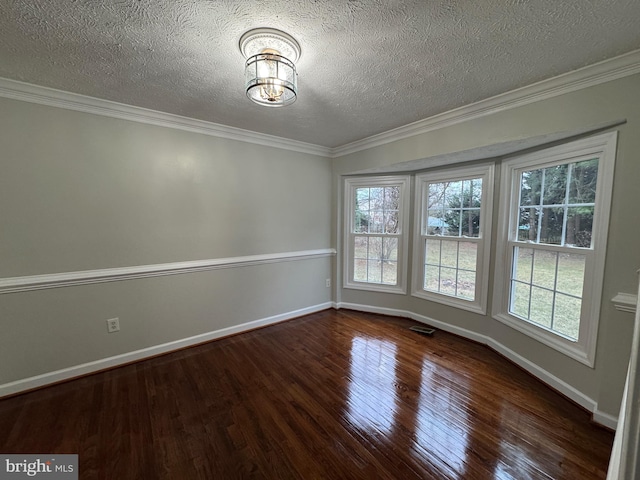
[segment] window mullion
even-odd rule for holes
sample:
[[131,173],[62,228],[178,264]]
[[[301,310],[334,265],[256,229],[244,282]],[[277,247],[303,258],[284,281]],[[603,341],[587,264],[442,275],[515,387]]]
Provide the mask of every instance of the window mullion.
[[568,168],[566,185],[565,192],[564,210],[564,215],[562,229],[562,235],[561,244],[565,245],[566,243],[567,223],[568,219],[568,207],[570,199],[570,188],[572,176],[573,168],[573,164],[569,164]]
[[542,169],[541,181],[540,194],[538,205],[539,211],[538,213],[537,226],[536,243],[540,243],[540,239],[542,228],[542,223],[544,215],[545,215],[543,206],[544,202],[544,191],[545,185],[546,173],[545,169]]

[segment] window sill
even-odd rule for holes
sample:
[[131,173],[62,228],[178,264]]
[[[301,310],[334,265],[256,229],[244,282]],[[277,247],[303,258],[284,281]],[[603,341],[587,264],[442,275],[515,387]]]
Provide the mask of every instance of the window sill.
[[406,294],[406,288],[403,286],[397,286],[380,284],[366,283],[356,283],[351,282],[343,284],[343,288],[347,289],[351,289],[385,293],[398,294],[402,295]]
[[476,301],[469,301],[449,296],[423,291],[425,290],[420,290],[412,292],[412,296],[437,303],[483,315],[486,315],[486,309]]

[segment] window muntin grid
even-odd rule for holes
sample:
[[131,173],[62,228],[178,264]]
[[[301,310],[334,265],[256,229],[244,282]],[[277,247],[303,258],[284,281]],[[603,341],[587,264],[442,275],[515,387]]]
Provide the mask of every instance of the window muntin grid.
[[477,293],[478,253],[481,249],[481,224],[483,189],[483,176],[467,178],[453,178],[442,181],[427,181],[423,182],[421,236],[421,242],[423,265],[423,274],[420,287],[424,291],[449,296],[472,302],[476,300]]
[[523,170],[518,174],[518,203],[516,231],[512,233],[512,264],[508,308],[509,314],[550,331],[571,341],[579,339],[585,271],[593,248],[592,242],[598,172],[598,158],[591,158],[577,162],[566,162],[540,168]]

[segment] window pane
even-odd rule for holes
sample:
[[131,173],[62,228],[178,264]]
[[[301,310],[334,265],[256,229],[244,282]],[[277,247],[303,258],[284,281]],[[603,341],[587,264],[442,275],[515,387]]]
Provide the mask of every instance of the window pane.
[[565,204],[566,198],[567,179],[568,165],[566,164],[547,168],[544,171],[544,189],[543,204],[548,205],[561,205]]
[[369,203],[369,188],[368,187],[364,188],[356,188],[356,203],[361,209],[366,210],[370,210]]
[[368,256],[368,238],[361,236],[356,236],[354,239],[354,258],[359,259],[366,259]]
[[528,283],[531,282],[532,265],[533,257],[533,249],[515,247],[514,255],[515,261],[513,274],[514,278],[522,282]]
[[429,184],[428,189],[426,234],[432,235],[480,237],[480,212],[482,193],[482,178],[467,180]]
[[521,176],[520,191],[520,205],[525,206],[534,206],[540,204],[540,196],[542,177],[542,170],[524,171]]
[[538,208],[520,208],[519,212],[518,231],[518,241],[524,241],[537,242]]
[[442,183],[433,183],[428,185],[427,206],[428,209],[439,208],[444,208],[444,195],[446,184]]
[[377,259],[378,260],[382,258],[382,237],[369,237],[369,245],[368,256],[369,260]]
[[441,241],[441,266],[457,267],[457,246],[458,242],[454,241]]
[[[517,237],[519,241],[525,241],[590,248],[591,243],[598,160],[594,159],[576,163],[559,165],[542,169],[523,172],[520,179],[520,205]],[[540,191],[544,191],[543,199],[540,199]]]
[[369,187],[370,203],[370,209],[375,210],[382,210],[384,206],[384,193],[385,187]]
[[456,182],[450,182],[445,190],[445,199],[444,203],[445,207],[450,208],[460,208],[462,203],[462,184],[461,180]]
[[369,216],[369,188],[356,188],[356,199],[354,221],[354,233],[364,233],[368,232]]
[[457,294],[460,297],[470,300],[474,300],[475,296],[475,292],[476,276],[475,272],[469,271],[458,271]]
[[562,233],[564,214],[564,208],[544,208],[543,210],[542,219],[540,223],[540,243],[555,244],[562,244]]
[[465,208],[480,207],[481,203],[482,191],[482,178],[466,180],[463,183],[463,198],[462,207]]
[[397,258],[398,250],[398,238],[384,238],[383,241],[382,259],[386,261],[397,261],[398,257]]
[[570,254],[560,253],[558,261],[558,275],[556,287],[557,291],[581,297],[583,288],[584,276],[586,260],[586,256],[578,254]]
[[371,211],[369,217],[369,224],[368,222],[369,229],[369,233],[383,233],[384,217],[383,211]]
[[459,242],[458,246],[459,250],[458,255],[458,268],[463,269],[470,270],[475,272],[476,268],[477,261],[477,244],[469,242]]
[[367,263],[368,263],[366,259],[354,259],[354,280],[361,282],[366,282],[368,277],[367,272]]
[[385,210],[385,218],[384,223],[385,233],[394,234],[399,233],[399,212],[396,210]]
[[566,233],[566,244],[586,248],[590,248],[591,244],[593,221],[594,207],[590,206],[586,206],[584,207],[569,207],[568,209]]
[[368,232],[368,228],[369,220],[368,215],[360,210],[356,210],[355,215],[355,222],[354,233],[364,233]]
[[576,340],[580,319],[580,308],[586,259],[586,255],[546,251],[538,248],[528,249],[516,247],[514,251],[514,267],[509,312],[520,317]]
[[400,189],[396,185],[391,187],[385,187],[384,192],[384,206],[385,210],[399,210],[399,205]]
[[524,319],[529,319],[530,287],[529,285],[513,281],[512,284],[512,293],[510,309],[509,312]]
[[553,292],[532,286],[531,292],[530,320],[551,329],[553,306]]
[[385,261],[382,265],[382,282],[386,284],[390,284],[394,285],[397,284],[397,261]]
[[440,271],[439,267],[430,265],[425,265],[425,272],[424,289],[438,292],[439,282],[439,271]]
[[369,260],[368,263],[367,282],[376,283],[382,283],[381,270],[381,263],[377,260]]
[[598,158],[589,160],[579,162],[572,165],[571,177],[569,189],[569,204],[584,203],[595,203],[598,169]]
[[456,295],[456,269],[450,268],[441,268],[440,275],[440,293],[451,295]]
[[426,233],[429,235],[441,235],[446,234],[447,229],[448,225],[444,220],[445,212],[443,209],[428,210],[427,225]]
[[479,231],[480,221],[480,209],[475,209],[471,209],[463,210],[461,216],[461,235],[469,237],[479,237],[480,229]]
[[461,210],[457,209],[447,209],[443,210],[443,214],[444,224],[440,234],[447,236],[453,236],[457,237],[460,236],[461,216]]
[[440,248],[441,240],[436,240],[426,239],[426,250],[425,255],[426,263],[431,264],[440,265]]
[[581,308],[581,301],[580,299],[560,294],[556,294],[556,300],[554,316],[554,322],[553,329],[575,340],[579,339],[578,338]]
[[449,237],[460,237],[460,223],[461,221],[460,217],[461,213],[459,209],[453,210],[452,209],[442,210],[443,220],[443,224],[439,234]]
[[557,253],[540,250],[536,250],[534,256],[534,260],[533,264],[534,266],[532,282],[534,285],[547,288],[553,291],[555,284]]

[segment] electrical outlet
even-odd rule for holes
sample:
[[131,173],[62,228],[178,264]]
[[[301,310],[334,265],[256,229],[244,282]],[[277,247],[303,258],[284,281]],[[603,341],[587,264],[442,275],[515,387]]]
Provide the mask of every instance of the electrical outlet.
[[117,332],[120,330],[119,322],[119,318],[112,318],[114,319],[110,319],[106,320],[108,329],[108,333],[112,333]]
[[331,280],[332,279],[328,278],[326,280],[326,286],[327,288],[331,287]]

